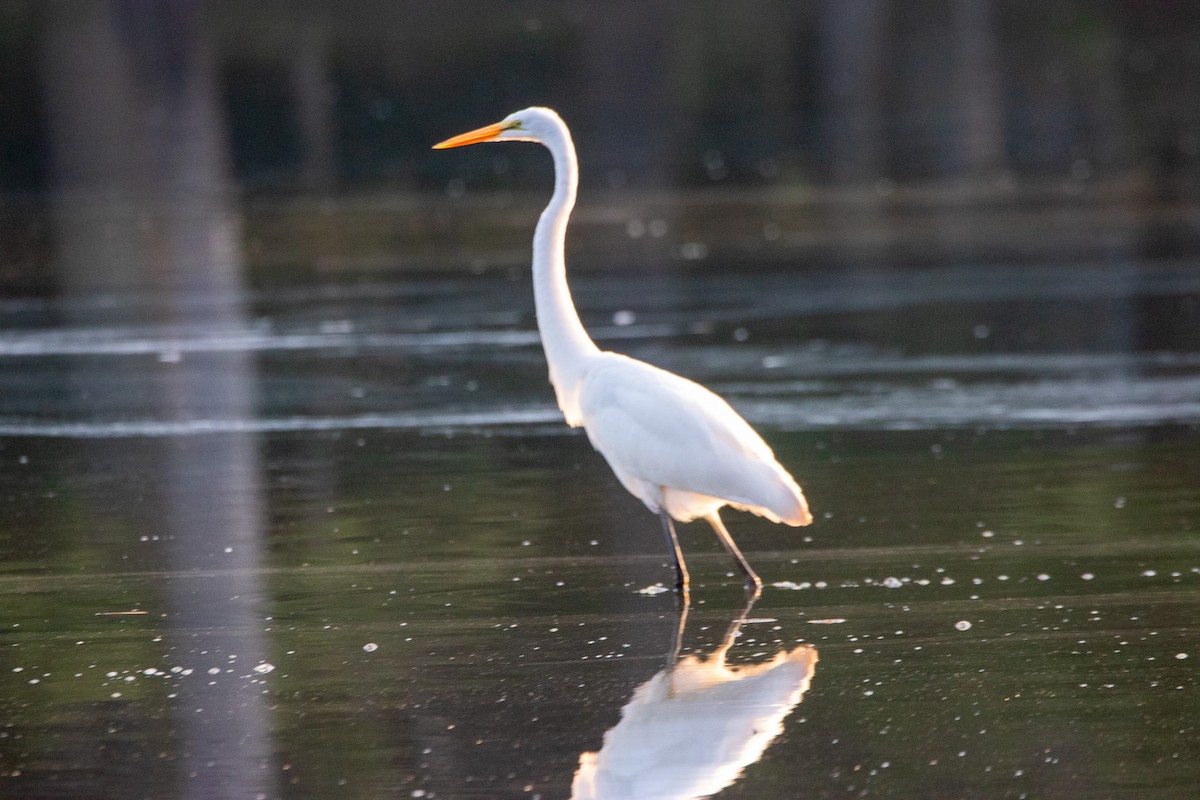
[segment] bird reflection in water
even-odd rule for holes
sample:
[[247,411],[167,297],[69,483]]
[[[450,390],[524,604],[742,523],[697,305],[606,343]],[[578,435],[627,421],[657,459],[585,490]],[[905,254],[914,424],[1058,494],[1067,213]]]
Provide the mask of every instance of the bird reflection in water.
[[753,600],[731,624],[721,645],[707,657],[692,655],[679,658],[688,607],[683,605],[670,664],[639,687],[622,710],[622,720],[605,734],[600,751],[582,753],[572,787],[572,800],[657,800],[699,798],[714,794],[735,782],[746,767],[758,761],[783,728],[783,722],[807,690],[818,659],[816,649],[807,645],[780,651],[768,660],[750,665],[728,665],[727,656],[751,607]]

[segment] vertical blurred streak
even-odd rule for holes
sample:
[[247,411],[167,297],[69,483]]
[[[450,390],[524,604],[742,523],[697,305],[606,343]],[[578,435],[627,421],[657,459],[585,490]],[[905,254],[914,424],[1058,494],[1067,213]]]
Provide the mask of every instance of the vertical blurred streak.
[[[200,2],[159,3],[142,0],[55,0],[44,7],[46,92],[52,141],[57,265],[67,321],[77,325],[127,325],[154,322],[171,327],[224,329],[244,327],[240,223]],[[166,589],[171,663],[192,671],[179,679],[175,707],[178,718],[177,765],[181,798],[272,797],[275,792],[264,678],[253,669],[266,661],[262,575],[264,517],[260,446],[254,435],[223,434],[144,441],[137,448],[90,443],[93,469],[115,476],[114,487],[128,498],[129,516],[144,533],[165,539],[165,567],[175,575]],[[123,417],[245,419],[253,416],[257,386],[254,362],[244,352],[74,363],[68,380],[86,411],[112,407]],[[132,764],[126,768],[138,780],[147,781]]]
[[584,170],[603,176],[611,186],[620,187],[630,180],[644,187],[656,188],[665,184],[671,173],[671,142],[676,109],[666,102],[672,95],[667,89],[670,62],[668,46],[674,24],[673,3],[648,3],[631,0],[601,4],[575,4],[571,10],[579,17],[580,61],[584,67],[581,89],[588,102],[580,106],[589,116],[573,124],[578,133],[580,151],[587,154]]
[[886,175],[884,136],[883,58],[885,43],[887,5],[879,0],[824,0],[820,8],[821,68],[825,100],[824,153],[827,176],[835,188],[841,189],[827,206],[827,226],[834,235],[835,247],[842,252],[831,253],[833,260],[856,266],[879,266],[887,261],[893,237],[879,190]]
[[973,0],[969,2],[953,3],[954,25],[953,35],[958,76],[959,140],[959,164],[964,177],[985,179],[994,175],[1003,168],[1005,160],[1003,95],[997,61],[994,9],[991,0]]
[[303,15],[299,18],[291,65],[292,87],[295,97],[303,148],[302,180],[306,189],[325,190],[334,186],[337,173],[334,138],[334,91],[329,72],[329,35],[328,22],[321,17]]
[[883,112],[882,67],[885,26],[884,12],[887,6],[879,0],[824,0],[821,6],[822,71],[826,85],[826,158],[830,176],[835,184],[855,185],[877,180],[883,172]]

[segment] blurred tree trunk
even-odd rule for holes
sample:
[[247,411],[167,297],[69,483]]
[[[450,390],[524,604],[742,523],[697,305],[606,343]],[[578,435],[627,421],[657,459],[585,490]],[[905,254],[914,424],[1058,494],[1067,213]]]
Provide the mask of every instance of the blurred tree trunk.
[[206,311],[188,303],[173,310],[186,316],[193,311],[214,322],[213,313],[237,320],[241,278],[240,219],[233,204],[233,189],[224,127],[219,115],[214,70],[203,32],[200,3],[182,2],[161,6],[139,0],[54,0],[46,4],[47,36],[45,62],[60,281],[68,296],[91,296],[94,292],[152,289],[191,295],[213,302]]
[[292,83],[303,148],[301,179],[305,188],[317,191],[329,190],[336,183],[337,169],[335,150],[334,90],[330,75],[329,52],[329,30],[327,21],[319,17],[300,20],[291,63]]
[[824,0],[821,7],[822,71],[825,83],[825,151],[828,174],[835,185],[854,185],[877,181],[884,173],[882,65],[884,42],[886,5],[880,0]]
[[[73,359],[67,381],[86,419],[103,423],[108,409],[119,409],[125,422],[244,421],[255,413],[256,379],[253,360],[246,351],[170,352],[170,340],[198,332],[224,335],[244,328],[240,223],[232,191],[226,136],[218,110],[216,83],[199,3],[134,0],[54,0],[44,5],[46,91],[53,160],[54,234],[67,323],[121,330],[159,323],[143,335],[162,337],[164,350],[158,359],[101,353],[89,359]],[[108,445],[102,440],[86,442],[93,471],[109,476],[115,493],[126,498],[131,527],[159,545],[169,630],[162,657],[191,672],[177,677],[177,759],[180,798],[251,797],[272,793],[271,749],[262,678],[252,670],[265,659],[261,574],[263,518],[259,444],[253,433],[151,436],[136,444]],[[144,794],[131,788],[152,779],[141,764],[126,764],[128,796]]]
[[886,4],[880,0],[825,0],[821,7],[822,78],[824,82],[824,148],[826,173],[833,186],[843,188],[825,204],[826,226],[833,235],[834,263],[881,265],[889,261],[894,238],[880,192],[886,178],[885,109],[882,84]]
[[670,142],[676,118],[666,88],[668,46],[673,16],[669,3],[647,3],[636,0],[620,0],[603,4],[580,4],[576,10],[583,16],[579,29],[582,36],[579,59],[583,67],[583,93],[587,98],[588,120],[570,121],[584,153],[583,168],[606,179],[609,185],[620,186],[631,180],[644,187],[661,186],[672,173]]
[[965,177],[985,179],[999,173],[1005,167],[1004,100],[997,59],[995,19],[991,0],[971,0],[951,3],[954,16],[952,35],[955,46],[955,65],[957,73],[957,96],[954,100],[958,111],[958,130],[959,171]]

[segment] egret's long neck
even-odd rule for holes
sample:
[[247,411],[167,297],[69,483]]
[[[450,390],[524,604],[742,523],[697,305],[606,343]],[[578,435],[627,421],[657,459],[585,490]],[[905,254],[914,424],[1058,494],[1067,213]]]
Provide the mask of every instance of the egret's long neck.
[[539,219],[533,239],[533,283],[537,321],[550,371],[550,379],[555,388],[560,406],[570,423],[576,425],[579,417],[577,391],[589,358],[597,353],[598,349],[584,330],[571,298],[565,271],[565,236],[568,219],[575,202],[578,179],[578,169],[573,145],[568,131],[563,125],[560,138],[545,142],[553,157],[555,169],[555,188],[552,198]]

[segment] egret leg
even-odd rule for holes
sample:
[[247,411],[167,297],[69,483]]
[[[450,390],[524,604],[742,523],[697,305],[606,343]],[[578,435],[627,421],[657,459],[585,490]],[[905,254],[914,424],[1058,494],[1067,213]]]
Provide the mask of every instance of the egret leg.
[[728,650],[733,644],[740,633],[741,626],[746,622],[755,603],[759,596],[759,592],[751,593],[747,592],[745,601],[739,613],[731,619],[719,649],[722,651]]
[[671,519],[665,510],[660,510],[659,514],[668,547],[673,556],[676,575],[676,587],[679,592],[686,597],[689,589],[689,576],[684,561],[680,545]]
[[728,553],[732,557],[745,578],[745,586],[747,593],[756,597],[761,593],[762,581],[750,566],[721,521],[718,511],[714,510],[706,518],[714,530],[718,538]]
[[667,663],[667,668],[673,668],[681,657],[684,636],[690,605],[689,595],[685,592],[680,597],[675,634],[671,651],[668,656]]

